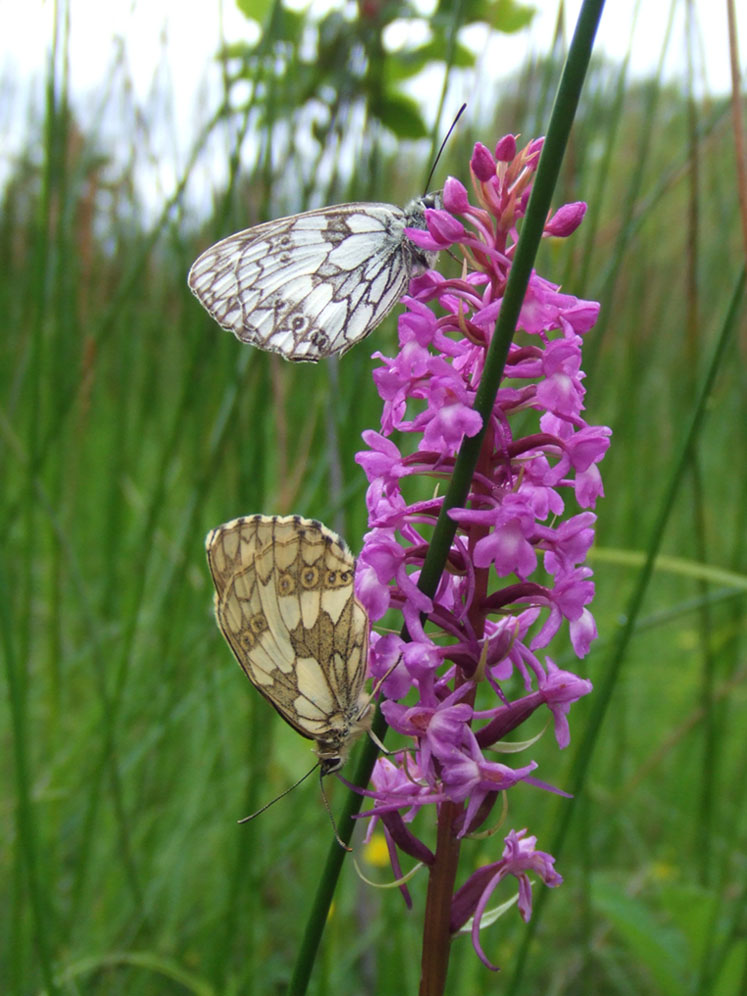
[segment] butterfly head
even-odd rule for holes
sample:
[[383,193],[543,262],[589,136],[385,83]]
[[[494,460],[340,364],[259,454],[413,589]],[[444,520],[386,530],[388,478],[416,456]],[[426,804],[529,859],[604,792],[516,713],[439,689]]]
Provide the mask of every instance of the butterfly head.
[[359,737],[370,730],[372,721],[371,697],[361,688],[357,701],[352,703],[347,715],[332,718],[329,729],[324,736],[316,739],[313,750],[318,758],[322,776],[335,773],[343,767],[347,760],[352,746]]
[[[405,216],[405,227],[427,230],[425,209],[433,209],[440,210],[443,204],[440,190],[414,199],[408,203],[404,210]],[[438,251],[423,249],[409,242],[412,254],[412,275],[422,273],[434,266],[438,256]]]
[[425,216],[426,209],[433,209],[440,210],[443,206],[441,191],[435,191],[413,199],[405,206],[404,210],[407,226],[426,229]]

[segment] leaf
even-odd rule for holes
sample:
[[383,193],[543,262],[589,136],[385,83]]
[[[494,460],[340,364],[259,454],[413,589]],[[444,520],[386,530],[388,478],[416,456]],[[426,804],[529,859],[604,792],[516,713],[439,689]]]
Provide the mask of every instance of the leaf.
[[708,984],[708,991],[724,996],[738,996],[742,991],[742,974],[747,943],[744,937],[734,935],[732,929],[732,918],[741,916],[739,911],[730,911],[723,898],[710,889],[706,889],[695,883],[675,883],[664,885],[660,890],[659,897],[662,907],[671,919],[682,931],[686,939],[692,977],[700,972],[704,963],[710,963],[710,970],[715,972],[715,976],[701,981]]
[[[527,26],[536,14],[536,7],[519,3],[514,0],[463,0],[460,15],[460,24],[485,23],[494,29],[506,33],[513,33]],[[437,10],[433,16],[434,21],[441,25],[451,25],[453,21],[453,7],[449,0],[440,0]]]
[[505,33],[514,33],[527,27],[533,19],[537,11],[535,7],[519,3],[514,0],[497,0],[495,7],[495,13],[490,23],[493,28]]
[[222,61],[236,59],[246,61],[250,58],[254,51],[254,47],[243,41],[228,42],[220,48],[217,58]]
[[236,0],[238,8],[247,18],[256,22],[262,26],[265,22],[268,14],[273,4],[273,0]]
[[371,113],[399,138],[406,139],[414,139],[426,137],[428,133],[417,104],[411,99],[399,93],[387,93],[379,97],[371,106]]
[[[306,18],[304,12],[293,11],[282,4],[274,6],[264,27],[263,35],[258,44],[258,49],[265,49],[270,42],[285,42],[297,47],[300,43],[302,32],[306,24]],[[251,4],[254,0],[248,0]]]
[[621,883],[609,875],[596,875],[592,882],[592,902],[595,911],[603,914],[614,928],[619,937],[627,947],[635,964],[645,970],[655,984],[656,992],[664,996],[681,996],[686,990],[685,982],[689,974],[688,963],[688,946],[685,938],[679,930],[664,924],[653,916],[649,907],[643,899],[627,895]]
[[[415,49],[392,53],[385,62],[385,68],[387,79],[393,83],[408,79],[416,75],[430,63],[436,62],[445,64],[448,56],[448,46],[446,40],[439,35],[427,43]],[[451,55],[450,65],[459,68],[471,68],[475,63],[475,56],[466,46],[457,42]]]

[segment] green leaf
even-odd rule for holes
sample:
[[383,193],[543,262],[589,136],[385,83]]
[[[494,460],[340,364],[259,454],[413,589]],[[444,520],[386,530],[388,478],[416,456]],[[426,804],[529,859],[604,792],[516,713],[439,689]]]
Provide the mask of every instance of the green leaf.
[[709,991],[724,996],[738,996],[742,991],[742,973],[747,943],[743,937],[733,936],[732,919],[740,914],[731,912],[721,896],[697,883],[676,883],[663,885],[658,895],[662,906],[671,921],[682,931],[686,941],[692,975],[699,971],[704,963],[710,960],[713,969],[718,968],[715,977],[708,979]]
[[709,931],[709,924],[714,914],[717,897],[711,892],[694,883],[675,883],[662,886],[659,891],[659,900],[663,909],[674,924],[681,930],[687,941],[690,965],[693,971],[705,955],[704,945],[712,941]]
[[[460,12],[460,24],[486,23],[496,30],[506,33],[513,33],[527,26],[536,14],[536,7],[519,3],[515,0],[463,0]],[[432,18],[440,25],[451,25],[453,21],[453,6],[450,0],[440,0],[439,5]]]
[[497,0],[494,9],[495,13],[490,23],[493,28],[505,33],[514,33],[527,27],[531,22],[537,12],[537,8],[533,6],[519,3],[514,0]]
[[604,915],[628,949],[635,964],[646,970],[656,985],[656,991],[663,996],[681,996],[686,989],[685,982],[691,970],[688,966],[688,947],[686,939],[681,931],[663,923],[654,916],[644,899],[629,896],[625,891],[624,886],[611,875],[596,875],[592,883],[592,899],[594,910]]
[[727,951],[725,956],[721,962],[718,972],[713,980],[711,991],[722,996],[739,996],[744,993],[744,968],[747,958],[747,941],[741,938],[735,938]]
[[238,9],[249,19],[254,21],[263,26],[273,5],[273,0],[236,0]]
[[222,61],[234,59],[246,60],[254,53],[254,47],[243,41],[228,42],[220,48],[217,58]]
[[263,36],[260,40],[258,47],[262,48],[269,42],[285,42],[295,46],[299,44],[302,32],[306,23],[306,16],[304,12],[294,11],[278,3],[271,11],[265,24]]
[[376,118],[399,138],[414,139],[426,137],[428,133],[417,104],[412,99],[397,93],[385,93],[371,104],[370,111]]
[[[435,62],[446,63],[448,55],[448,47],[444,37],[438,36],[427,43],[413,50],[396,52],[390,55],[385,62],[385,71],[387,79],[392,82],[396,82],[411,78],[419,73],[427,64]],[[475,62],[475,57],[471,51],[461,43],[457,43],[451,56],[450,65],[460,68],[471,68]]]

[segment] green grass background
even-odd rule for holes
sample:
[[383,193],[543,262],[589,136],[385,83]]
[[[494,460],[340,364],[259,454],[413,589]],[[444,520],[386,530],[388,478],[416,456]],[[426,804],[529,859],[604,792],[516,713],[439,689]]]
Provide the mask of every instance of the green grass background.
[[[291,175],[311,69],[300,64],[261,96],[271,72],[265,59],[239,52],[243,74],[258,85],[249,107],[233,118],[254,138],[254,158],[234,142],[231,179],[216,195],[210,219],[184,212],[178,193],[152,222],[137,195],[135,169],[147,150],[134,133],[130,167],[112,182],[105,142],[95,131],[83,132],[67,99],[64,59],[49,71],[44,118],[29,117],[25,151],[2,195],[0,226],[0,523],[0,626],[4,684],[0,715],[0,988],[12,994],[265,994],[284,990],[331,831],[313,779],[251,825],[234,823],[283,789],[308,766],[307,747],[245,682],[214,626],[202,540],[209,528],[239,514],[295,512],[323,519],[359,549],[365,526],[365,478],[353,460],[363,428],[378,427],[380,408],[371,380],[371,351],[394,348],[394,318],[340,362],[297,366],[241,346],[212,323],[185,287],[194,256],[220,235],[317,202],[377,198],[403,203],[420,191],[431,155],[429,141],[417,140],[417,108],[381,96],[396,89],[398,66],[386,61],[335,105],[342,131],[304,136],[327,167],[323,182]],[[466,937],[454,942],[449,993],[738,994],[747,988],[745,924],[745,549],[747,508],[744,309],[738,285],[743,264],[729,107],[653,80],[631,82],[624,67],[598,64],[591,71],[555,201],[588,200],[586,223],[572,240],[543,245],[537,269],[570,293],[602,301],[601,319],[585,340],[589,422],[613,427],[593,562],[599,640],[578,671],[610,691],[609,705],[592,695],[571,711],[572,746],[563,756],[549,733],[531,750],[545,780],[567,788],[583,754],[589,770],[573,804],[527,787],[511,793],[508,826],[527,827],[549,851],[562,814],[573,807],[557,866],[566,883],[547,897],[530,936],[514,910],[484,935],[484,947],[504,968],[497,977],[480,966]],[[398,892],[364,885],[348,860],[311,985],[311,993],[416,993],[424,881],[413,881],[414,909],[406,911]],[[490,146],[507,130],[532,138],[547,120],[559,62],[530,65],[463,118],[437,174],[465,177],[469,151],[477,138]],[[659,522],[662,548],[621,661],[611,654]],[[723,330],[728,342],[681,478],[674,475],[700,386]],[[499,853],[498,836],[464,845],[461,878]],[[298,57],[296,22],[288,15],[280,30],[289,66]],[[112,70],[111,91],[138,118],[128,80]],[[385,882],[391,873],[372,856],[359,858],[366,876]],[[440,55],[452,76],[460,51]],[[199,138],[184,184],[205,150]],[[575,666],[556,641],[558,663]],[[344,788],[329,784],[333,808]]]

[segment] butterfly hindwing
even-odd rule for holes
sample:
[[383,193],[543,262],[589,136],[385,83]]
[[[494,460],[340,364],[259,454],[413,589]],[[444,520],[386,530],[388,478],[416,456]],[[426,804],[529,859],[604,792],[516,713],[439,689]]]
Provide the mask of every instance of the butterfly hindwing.
[[218,624],[238,661],[252,683],[300,734],[315,741],[315,750],[327,772],[340,767],[352,739],[366,727],[367,698],[363,690],[367,667],[368,617],[353,592],[354,558],[342,540],[320,523],[295,516],[283,517],[254,516],[234,520],[210,532],[206,541],[209,565],[216,589],[215,607]]
[[234,333],[240,340],[294,360],[314,362],[325,356],[344,353],[381,323],[403,293],[411,276],[433,265],[437,253],[420,250],[405,236],[405,228],[425,228],[425,208],[440,203],[436,195],[413,200],[404,210],[385,203],[351,203],[322,208],[268,222],[230,236],[203,252],[189,272],[189,286],[218,324]]

